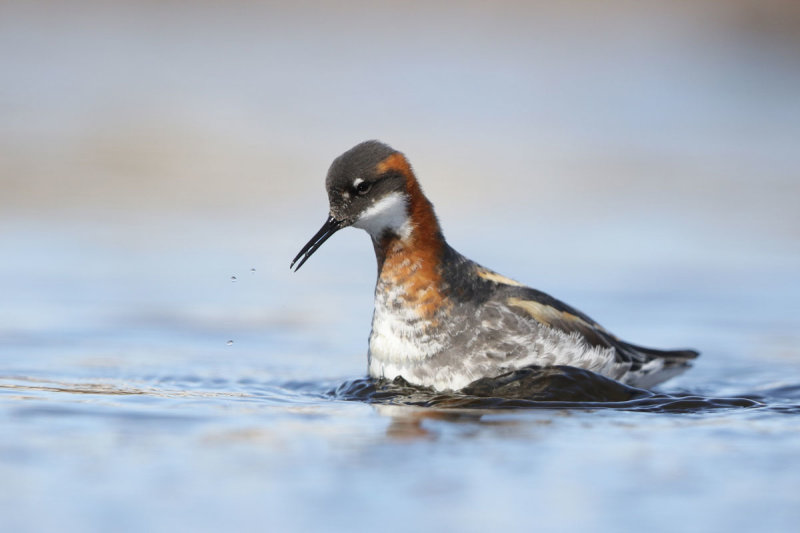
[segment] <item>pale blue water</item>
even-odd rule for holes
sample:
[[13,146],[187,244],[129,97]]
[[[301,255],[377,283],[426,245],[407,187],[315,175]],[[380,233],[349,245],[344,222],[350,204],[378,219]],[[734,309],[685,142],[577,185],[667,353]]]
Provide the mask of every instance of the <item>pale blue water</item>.
[[[763,281],[757,291],[703,289],[707,279],[688,262],[682,273],[686,283],[644,288],[653,279],[630,280],[631,289],[609,289],[557,276],[561,296],[587,310],[626,337],[645,343],[689,345],[703,350],[694,370],[662,387],[662,393],[754,398],[753,408],[692,406],[685,412],[638,412],[620,408],[440,409],[375,403],[331,394],[333,388],[364,375],[374,265],[367,238],[354,230],[337,235],[297,274],[289,274],[288,261],[316,222],[286,216],[293,224],[284,234],[255,238],[245,230],[268,226],[273,220],[140,219],[124,226],[103,227],[91,222],[6,220],[0,248],[10,252],[1,264],[0,391],[0,511],[4,531],[321,530],[495,529],[704,531],[793,530],[800,516],[800,376],[797,317],[791,313],[798,290],[776,270],[749,273]],[[492,243],[478,239],[471,246],[490,249]]]

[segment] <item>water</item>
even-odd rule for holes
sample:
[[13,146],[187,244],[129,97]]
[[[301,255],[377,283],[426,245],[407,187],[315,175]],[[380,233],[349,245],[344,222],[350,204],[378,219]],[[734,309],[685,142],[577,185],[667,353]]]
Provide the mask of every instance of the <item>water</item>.
[[[586,288],[567,295],[634,340],[690,345],[704,351],[695,368],[653,393],[587,380],[568,372],[534,378],[528,386],[532,399],[487,398],[484,392],[447,397],[392,384],[375,384],[363,378],[374,264],[366,238],[354,231],[338,234],[297,274],[289,273],[288,260],[305,240],[303,224],[261,247],[243,230],[267,220],[164,220],[137,220],[111,231],[88,220],[52,225],[29,222],[3,234],[1,248],[17,252],[2,264],[3,293],[0,392],[0,507],[6,531],[149,531],[230,529],[265,530],[369,529],[379,522],[388,530],[451,528],[473,531],[489,529],[634,530],[645,524],[652,530],[791,530],[800,516],[800,383],[796,317],[786,315],[787,298],[775,287],[755,320],[747,307],[730,306],[729,296],[673,287],[665,294]],[[257,271],[231,284],[231,272],[249,272]],[[756,306],[753,294],[738,297]]]
[[[798,3],[790,1],[700,0],[693,2],[522,3],[337,3],[336,7],[278,3],[170,3],[22,2],[0,4],[0,493],[0,532],[447,530],[452,531],[795,531],[800,520],[800,209]],[[692,370],[653,391],[638,391],[568,370],[521,375],[502,390],[485,387],[449,396],[364,379],[375,267],[372,249],[363,232],[340,231],[295,275],[287,265],[326,217],[323,175],[332,158],[359,141],[377,137],[407,152],[454,248],[488,267],[559,297],[629,341],[657,347],[693,347],[703,352]]]

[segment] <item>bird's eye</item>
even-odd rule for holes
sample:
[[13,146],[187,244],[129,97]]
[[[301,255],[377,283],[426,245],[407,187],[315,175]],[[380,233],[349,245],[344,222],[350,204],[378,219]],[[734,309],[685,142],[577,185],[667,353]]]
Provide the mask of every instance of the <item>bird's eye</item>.
[[368,182],[361,182],[356,186],[356,190],[358,194],[363,195],[367,193],[370,189],[372,185]]

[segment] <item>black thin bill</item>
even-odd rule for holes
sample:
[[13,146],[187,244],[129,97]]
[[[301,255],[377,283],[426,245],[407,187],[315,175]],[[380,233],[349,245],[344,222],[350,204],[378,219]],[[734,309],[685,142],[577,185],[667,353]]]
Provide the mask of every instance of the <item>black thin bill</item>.
[[330,216],[321,228],[300,251],[290,264],[290,269],[294,266],[297,261],[303,257],[294,269],[295,273],[317,249],[331,236],[337,231],[342,228],[342,222]]

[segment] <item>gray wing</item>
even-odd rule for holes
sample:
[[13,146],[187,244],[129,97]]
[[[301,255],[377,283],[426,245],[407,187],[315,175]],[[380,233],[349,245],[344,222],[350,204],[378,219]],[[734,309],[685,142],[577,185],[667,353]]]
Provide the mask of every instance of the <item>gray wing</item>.
[[[459,256],[457,260],[450,263],[457,265],[452,274],[460,280],[471,279],[468,284],[454,283],[463,293],[463,312],[476,318],[475,326],[482,330],[478,336],[472,331],[463,332],[468,348],[485,354],[499,363],[535,359],[538,364],[562,364],[588,369],[638,386],[640,377],[649,386],[683,371],[698,354],[692,350],[656,350],[624,342],[606,330],[587,315],[541,291],[530,288]],[[653,379],[663,373],[664,379]]]

